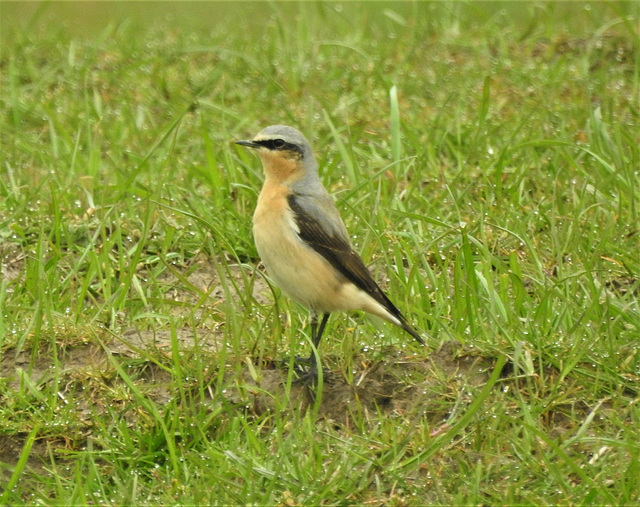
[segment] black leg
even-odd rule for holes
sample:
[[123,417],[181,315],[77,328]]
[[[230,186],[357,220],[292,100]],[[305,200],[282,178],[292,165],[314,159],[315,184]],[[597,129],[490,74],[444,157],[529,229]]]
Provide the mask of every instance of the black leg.
[[[312,342],[314,347],[317,351],[320,342],[330,314],[326,313],[322,314],[322,318],[318,327],[318,319],[316,314],[314,313],[311,318],[311,326]],[[307,362],[313,365],[311,369],[316,372],[319,365],[316,360],[316,355],[314,350],[312,350]]]
[[[321,369],[321,361],[319,361],[316,355],[317,350],[330,315],[329,313],[324,313],[318,326],[318,315],[312,312],[310,325],[313,348],[308,358],[299,360],[309,365],[308,369],[296,381],[310,388],[317,383],[319,367]],[[311,398],[315,399],[315,393],[310,389]]]
[[[316,360],[316,353],[312,349],[310,356],[307,358],[296,357],[294,362],[298,373],[303,374],[295,382],[306,385],[313,385],[317,382],[318,369],[322,364]],[[330,313],[323,313],[319,324],[318,321],[318,315],[312,312],[310,322],[312,343],[315,350],[317,350],[330,315]],[[299,367],[303,364],[308,365],[308,369],[304,370]],[[281,362],[285,365],[289,363],[286,361]]]
[[321,340],[322,335],[326,326],[330,313],[325,313],[322,317],[319,328],[317,326],[318,322],[317,315],[313,314],[311,322],[312,336],[312,342],[314,346],[317,349]]
[[311,318],[310,322],[311,332],[312,342],[315,346],[317,332],[318,318],[317,314],[315,312],[311,312]]

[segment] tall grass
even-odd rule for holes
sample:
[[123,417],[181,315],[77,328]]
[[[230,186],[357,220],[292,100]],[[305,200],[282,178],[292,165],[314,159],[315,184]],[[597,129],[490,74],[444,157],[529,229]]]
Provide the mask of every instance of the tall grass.
[[[637,5],[630,3],[416,3],[276,3],[141,5],[67,4],[0,4],[1,133],[0,220],[0,503],[237,504],[453,504],[490,503],[635,504],[639,501],[640,353],[638,202],[640,61]],[[320,353],[330,372],[313,404],[304,409],[290,369],[272,386],[273,363],[309,352],[304,310],[283,297],[261,268],[251,236],[251,216],[262,180],[259,161],[230,143],[277,122],[296,126],[312,140],[321,166],[321,178],[335,198],[356,247],[392,299],[427,337],[429,349],[416,348],[403,333],[360,315],[332,316]],[[336,380],[347,381],[348,418],[332,417]],[[376,405],[365,402],[362,386],[370,385]]]

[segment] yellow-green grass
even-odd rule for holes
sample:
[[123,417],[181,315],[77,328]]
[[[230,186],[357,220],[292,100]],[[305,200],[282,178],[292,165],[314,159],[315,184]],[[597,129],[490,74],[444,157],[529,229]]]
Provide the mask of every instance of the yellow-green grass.
[[[0,163],[0,503],[97,504],[637,504],[640,500],[640,309],[638,303],[640,263],[640,68],[638,3],[310,3],[24,4],[0,3]],[[418,348],[403,332],[361,315],[332,316],[320,352],[334,384],[322,383],[316,403],[296,411],[292,371],[283,366],[283,389],[266,389],[262,380],[274,374],[273,364],[310,351],[305,311],[280,294],[262,270],[251,237],[251,216],[263,176],[258,159],[230,144],[276,122],[294,125],[313,141],[324,181],[336,200],[356,247],[390,296],[426,337],[430,347]],[[326,408],[339,381],[356,393],[344,418]],[[368,405],[361,387],[372,378],[383,394]],[[269,400],[259,411],[257,398]]]

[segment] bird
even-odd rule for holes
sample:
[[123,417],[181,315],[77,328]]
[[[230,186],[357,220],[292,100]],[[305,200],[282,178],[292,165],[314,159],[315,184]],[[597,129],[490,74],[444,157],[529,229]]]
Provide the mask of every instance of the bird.
[[[321,182],[318,173],[318,165],[310,144],[303,134],[291,126],[271,125],[262,130],[250,140],[238,140],[233,142],[255,151],[263,165],[264,181],[253,216],[253,233],[256,249],[271,279],[286,295],[310,310],[311,341],[316,352],[331,312],[362,311],[377,316],[401,328],[422,345],[426,342],[377,284],[361,258],[351,245],[348,233],[332,198]],[[312,365],[311,370],[315,372],[318,366],[314,350],[308,358],[298,359]]]

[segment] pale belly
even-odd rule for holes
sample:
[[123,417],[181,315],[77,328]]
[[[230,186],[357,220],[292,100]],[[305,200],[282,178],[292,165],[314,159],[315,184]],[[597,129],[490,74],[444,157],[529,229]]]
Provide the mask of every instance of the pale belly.
[[[292,227],[292,223],[286,219],[270,220],[262,224],[260,220],[254,220],[254,238],[257,249],[270,277],[283,292],[299,303],[319,313],[356,309],[342,301],[341,293],[345,281],[320,254],[304,244]],[[292,221],[294,217],[287,217]]]

